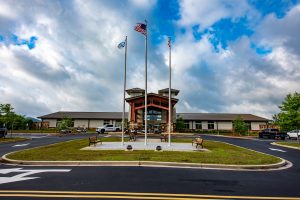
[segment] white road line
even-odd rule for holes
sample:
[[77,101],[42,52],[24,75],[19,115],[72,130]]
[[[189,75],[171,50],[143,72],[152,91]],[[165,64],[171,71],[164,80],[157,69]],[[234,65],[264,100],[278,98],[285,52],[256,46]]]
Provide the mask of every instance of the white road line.
[[0,184],[9,183],[14,182],[27,180],[39,178],[40,177],[32,177],[29,175],[33,175],[38,173],[49,172],[69,172],[72,170],[70,169],[33,169],[31,170],[19,168],[12,168],[10,169],[2,169],[0,170],[0,174],[8,174],[14,172],[12,173],[17,173],[19,174],[9,177],[1,177],[0,175]]
[[35,138],[33,139],[48,137],[46,136],[30,136],[30,138]]
[[29,145],[31,143],[27,143],[25,144],[20,144],[12,146],[13,147],[20,147]]
[[270,148],[269,147],[270,150],[282,152],[287,152],[285,151],[280,149]]

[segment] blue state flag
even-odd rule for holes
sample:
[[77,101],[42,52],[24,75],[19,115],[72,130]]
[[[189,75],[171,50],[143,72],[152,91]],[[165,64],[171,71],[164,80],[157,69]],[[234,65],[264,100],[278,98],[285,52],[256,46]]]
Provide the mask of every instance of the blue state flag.
[[119,42],[118,48],[120,49],[126,46],[126,42],[124,41],[120,43]]

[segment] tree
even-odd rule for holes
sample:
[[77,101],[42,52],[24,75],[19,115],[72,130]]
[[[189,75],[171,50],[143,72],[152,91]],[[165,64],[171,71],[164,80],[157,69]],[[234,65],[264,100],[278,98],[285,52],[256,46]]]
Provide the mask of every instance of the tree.
[[5,127],[11,130],[13,129],[16,130],[24,130],[31,127],[33,123],[32,119],[31,118],[27,118],[23,115],[20,115],[16,114],[13,110],[15,109],[10,105],[12,104],[0,104],[0,126],[4,126],[5,124]]
[[0,104],[0,109],[1,115],[6,115],[14,111],[13,110],[14,108],[10,105],[12,104]]
[[182,118],[180,118],[176,120],[176,130],[179,131],[183,130],[185,128],[184,121]]
[[281,111],[276,116],[276,113],[273,117],[275,124],[279,125],[281,130],[284,131],[289,131],[297,129],[300,129],[300,93],[295,92],[295,93],[287,95],[282,103],[279,107]]
[[70,118],[66,117],[64,118],[63,119],[58,125],[58,128],[59,130],[66,129],[72,126],[72,120]]
[[124,119],[124,129],[128,129],[129,125],[128,119]]
[[233,126],[234,132],[239,134],[240,135],[244,135],[246,134],[248,130],[248,126],[240,116],[236,118],[233,122]]
[[2,125],[6,125],[4,126],[11,129],[13,127],[14,119],[16,114],[13,111],[14,108],[10,105],[12,104],[0,104],[0,121]]

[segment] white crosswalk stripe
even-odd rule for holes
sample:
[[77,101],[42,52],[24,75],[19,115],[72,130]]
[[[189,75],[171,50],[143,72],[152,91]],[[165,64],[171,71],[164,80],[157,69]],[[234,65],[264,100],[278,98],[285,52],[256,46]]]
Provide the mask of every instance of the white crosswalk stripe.
[[286,151],[280,149],[270,148],[269,149],[273,151],[286,152]]

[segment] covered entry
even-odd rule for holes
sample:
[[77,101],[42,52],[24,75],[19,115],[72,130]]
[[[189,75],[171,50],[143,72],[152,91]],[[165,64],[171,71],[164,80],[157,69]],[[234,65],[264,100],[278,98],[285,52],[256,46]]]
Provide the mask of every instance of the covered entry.
[[[169,107],[169,101],[168,97],[160,94],[150,93],[147,96],[147,121],[149,132],[154,132],[158,127],[163,131],[165,131],[168,125]],[[144,95],[134,95],[131,97],[126,99],[126,102],[130,104],[129,109],[128,117],[130,128],[135,129],[143,129],[144,121],[145,104],[145,100]],[[171,120],[172,124],[175,120],[176,114],[175,104],[179,101],[175,98],[171,98],[171,114],[172,118]]]

